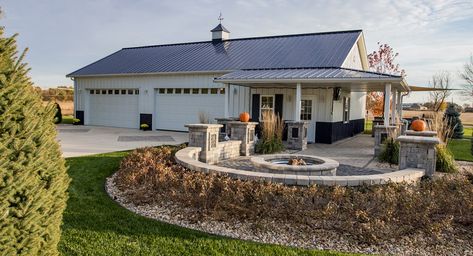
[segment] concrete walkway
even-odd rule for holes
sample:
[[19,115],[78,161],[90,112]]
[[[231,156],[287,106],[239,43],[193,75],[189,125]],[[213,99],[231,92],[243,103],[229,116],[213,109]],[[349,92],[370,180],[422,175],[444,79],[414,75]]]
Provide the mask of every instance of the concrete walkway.
[[188,140],[188,134],[184,132],[150,131],[141,131],[136,129],[114,128],[109,127],[87,126],[61,125],[57,125],[58,137],[63,153],[64,157],[80,156],[126,150],[149,146],[170,145],[175,145],[183,143]]
[[307,149],[300,152],[300,153],[304,154],[320,156],[330,158],[335,160],[342,164],[365,168],[372,167],[378,162],[374,158],[374,139],[369,135],[362,134],[339,141],[333,144],[309,144]]

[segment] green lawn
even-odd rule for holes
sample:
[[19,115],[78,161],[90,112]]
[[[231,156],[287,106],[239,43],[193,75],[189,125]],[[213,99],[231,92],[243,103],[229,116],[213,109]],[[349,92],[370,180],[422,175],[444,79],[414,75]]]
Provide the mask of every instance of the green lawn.
[[72,124],[73,122],[73,116],[67,115],[63,115],[62,118],[62,122],[60,123],[65,124]]
[[365,134],[371,134],[372,132],[372,128],[373,124],[372,120],[365,120],[364,131]]
[[473,161],[473,157],[471,153],[471,143],[469,139],[453,139],[449,141],[448,146],[448,147],[452,152],[454,156],[455,160],[472,161]]
[[348,255],[339,253],[325,251],[305,250],[293,248],[255,243],[215,236],[159,222],[136,215],[120,206],[110,199],[104,190],[105,178],[115,172],[121,159],[127,153],[123,152],[111,153],[84,157],[68,158],[69,174],[72,180],[69,190],[69,200],[64,216],[61,241],[59,246],[61,254],[66,255]]

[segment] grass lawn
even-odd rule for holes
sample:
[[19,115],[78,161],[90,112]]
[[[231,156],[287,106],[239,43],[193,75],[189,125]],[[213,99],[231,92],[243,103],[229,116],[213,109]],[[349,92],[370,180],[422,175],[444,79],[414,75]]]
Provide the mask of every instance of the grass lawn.
[[471,153],[471,143],[469,139],[451,139],[448,144],[448,148],[451,150],[454,156],[455,160],[469,161],[473,161],[473,157]]
[[73,122],[73,116],[69,115],[64,115],[62,116],[62,120],[61,124],[72,124]]
[[104,189],[105,178],[115,172],[122,157],[126,155],[126,151],[84,157],[68,158],[69,174],[72,180],[69,190],[69,198],[63,221],[61,241],[59,247],[61,254],[66,255],[349,255],[334,252],[296,249],[282,246],[268,245],[214,236],[141,217],[121,207],[108,197]]

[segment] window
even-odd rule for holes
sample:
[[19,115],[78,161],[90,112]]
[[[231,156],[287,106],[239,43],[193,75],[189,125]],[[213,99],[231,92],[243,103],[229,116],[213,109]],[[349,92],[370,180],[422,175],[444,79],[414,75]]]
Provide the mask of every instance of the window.
[[128,92],[128,94],[132,95],[133,94],[133,90],[129,89]]
[[139,95],[139,89],[135,89],[135,95]]
[[124,95],[126,94],[126,90],[121,90],[121,94]]
[[119,90],[114,90],[114,94],[118,95],[119,94],[120,94]]
[[101,90],[101,94],[106,94],[108,92],[105,90]]
[[221,94],[225,94],[225,88],[221,88],[219,89],[220,93]]
[[301,100],[301,112],[300,119],[304,121],[311,121],[312,119],[312,100]]
[[217,94],[218,93],[218,89],[216,88],[211,88],[210,91],[211,94]]
[[94,94],[96,92],[94,90],[90,90],[90,94]]
[[268,112],[273,112],[274,108],[274,96],[261,96],[260,106],[261,112],[261,118],[259,119],[262,119],[263,113]]
[[95,94],[100,94],[100,90],[95,90]]
[[113,94],[113,90],[108,90],[108,94],[111,94],[109,95]]
[[180,88],[176,88],[175,91],[176,94],[181,94],[182,93],[182,89]]
[[202,88],[201,91],[202,94],[208,94],[209,90],[208,88]]
[[173,88],[169,88],[165,91],[167,91],[167,94],[173,94],[173,90],[174,92]]
[[343,97],[343,122],[347,123],[348,121],[349,123],[349,118],[350,102],[350,98],[348,97]]
[[184,94],[190,94],[190,88],[184,88],[183,91]]
[[165,94],[165,89],[164,88],[160,88],[159,90],[159,94]]
[[193,88],[192,90],[192,94],[199,94],[199,89],[197,88]]

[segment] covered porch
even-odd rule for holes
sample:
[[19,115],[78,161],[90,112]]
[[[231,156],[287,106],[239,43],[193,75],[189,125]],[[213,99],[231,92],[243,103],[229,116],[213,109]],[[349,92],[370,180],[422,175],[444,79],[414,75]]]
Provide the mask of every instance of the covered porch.
[[233,85],[249,88],[249,99],[244,109],[248,110],[253,121],[261,121],[261,111],[272,111],[287,121],[305,121],[309,122],[308,133],[308,142],[332,143],[364,131],[364,120],[366,112],[366,92],[381,91],[385,93],[384,112],[384,123],[395,125],[401,118],[403,92],[408,92],[409,88],[402,77],[365,71],[340,68],[303,68],[299,69],[273,69],[243,70],[235,71],[213,79],[217,83],[222,83],[226,90],[224,110],[225,118],[232,118],[231,109],[232,94],[230,89]]

